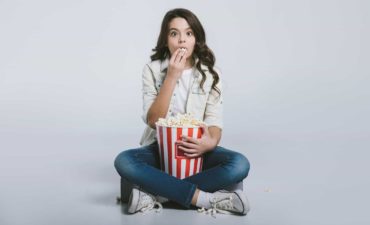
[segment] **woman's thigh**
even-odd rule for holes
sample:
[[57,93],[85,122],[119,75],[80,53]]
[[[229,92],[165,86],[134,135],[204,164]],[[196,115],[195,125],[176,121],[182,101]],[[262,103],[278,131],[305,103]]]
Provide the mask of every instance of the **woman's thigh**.
[[234,166],[239,168],[239,170],[244,170],[249,172],[250,164],[248,159],[242,153],[228,149],[225,148],[220,146],[218,146],[213,150],[204,154],[203,169],[204,170],[212,168],[223,164],[226,165],[226,164]]

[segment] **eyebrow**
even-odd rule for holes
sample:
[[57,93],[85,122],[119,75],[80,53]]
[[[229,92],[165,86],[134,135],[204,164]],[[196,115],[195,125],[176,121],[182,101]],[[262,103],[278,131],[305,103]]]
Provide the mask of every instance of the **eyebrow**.
[[[169,31],[174,30],[180,31],[176,28],[170,28]],[[192,29],[189,27],[184,30],[187,30]]]

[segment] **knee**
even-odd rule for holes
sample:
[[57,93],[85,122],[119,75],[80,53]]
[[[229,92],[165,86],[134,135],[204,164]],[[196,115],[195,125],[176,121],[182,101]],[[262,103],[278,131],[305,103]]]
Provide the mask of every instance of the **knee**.
[[250,169],[250,165],[249,160],[242,154],[237,152],[231,156],[231,174],[233,174],[232,178],[234,179],[234,182],[238,182],[242,180],[247,177]]
[[135,171],[135,166],[133,158],[134,154],[134,150],[126,150],[117,155],[117,156],[114,161],[114,165],[117,171],[121,176],[122,177],[127,177]]

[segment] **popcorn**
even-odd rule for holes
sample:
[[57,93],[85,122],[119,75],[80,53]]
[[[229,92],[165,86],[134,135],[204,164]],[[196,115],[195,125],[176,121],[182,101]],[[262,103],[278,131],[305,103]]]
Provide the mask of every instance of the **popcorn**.
[[159,118],[159,119],[156,123],[156,125],[160,126],[171,127],[197,127],[201,125],[201,124],[205,124],[204,122],[195,118],[190,114],[182,114],[178,113],[175,117],[172,116],[166,119],[164,118]]
[[182,139],[182,136],[191,137],[195,139],[200,139],[203,134],[203,129],[199,126],[205,123],[200,120],[193,118],[191,114],[178,114],[174,117],[170,117],[166,119],[160,118],[156,123],[156,130],[161,169],[164,172],[179,179],[183,179],[196,174],[202,171],[203,163],[203,156],[195,157],[188,157],[183,149],[179,148],[180,144],[176,142]]

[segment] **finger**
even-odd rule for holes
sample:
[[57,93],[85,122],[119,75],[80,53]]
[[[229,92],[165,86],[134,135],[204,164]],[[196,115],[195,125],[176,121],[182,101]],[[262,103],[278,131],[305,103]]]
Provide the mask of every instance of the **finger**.
[[198,152],[198,151],[194,149],[188,148],[182,146],[178,146],[178,150],[179,149],[187,153],[184,154],[187,154],[192,153],[193,154]]
[[186,57],[185,57],[187,50],[186,49],[181,52],[181,56],[179,62],[180,63],[185,63],[186,61]]
[[182,137],[181,135],[182,140],[185,142],[189,142],[194,144],[199,145],[199,143],[200,143],[198,139],[190,137],[185,136],[184,134]]
[[183,57],[185,54],[186,49],[185,51],[180,49],[180,50],[177,54],[175,61],[175,62],[179,63],[183,61],[180,61],[185,57]]
[[198,157],[201,155],[199,154],[189,154],[185,153],[184,155],[190,158]]
[[181,49],[178,49],[174,52],[173,53],[170,60],[171,62],[175,62],[177,56],[180,50]]
[[180,59],[179,63],[185,65],[186,61],[187,60],[185,56],[182,56]]
[[179,142],[179,144],[187,148],[196,149],[198,146],[195,144],[189,142],[181,141],[183,142]]
[[181,51],[181,50],[179,47],[173,54],[173,60],[176,64],[178,62],[180,57]]
[[190,137],[184,136],[181,137],[185,140],[183,141],[185,141],[196,144],[196,145],[200,145],[198,144],[200,143],[198,139]]
[[182,53],[181,49],[178,49],[174,60],[175,63],[179,63],[180,59],[181,59]]

